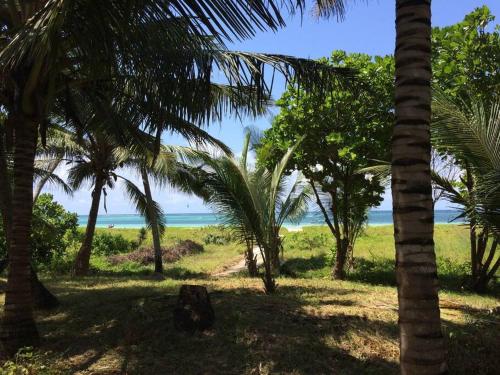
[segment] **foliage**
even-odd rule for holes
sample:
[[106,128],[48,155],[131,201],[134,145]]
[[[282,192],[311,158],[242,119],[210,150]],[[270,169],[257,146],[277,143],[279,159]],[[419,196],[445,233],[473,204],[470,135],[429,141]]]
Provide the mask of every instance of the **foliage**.
[[319,185],[317,202],[321,209],[326,221],[333,221],[330,227],[337,240],[337,247],[346,247],[345,243],[352,247],[365,219],[368,208],[381,204],[384,188],[380,180],[359,171],[374,163],[375,159],[389,159],[390,134],[394,119],[393,106],[393,83],[394,65],[391,56],[373,58],[365,54],[348,54],[343,51],[335,51],[327,62],[333,66],[354,68],[359,72],[356,86],[347,88],[339,82],[328,96],[318,91],[307,91],[290,85],[285,93],[277,103],[281,112],[275,117],[271,129],[267,130],[258,151],[258,162],[269,166],[276,162],[299,139],[303,138],[299,146],[294,151],[288,171],[298,168],[312,184]]
[[12,360],[7,360],[0,365],[0,375],[52,375],[59,374],[62,373],[53,369],[52,368],[49,357],[50,353],[41,353],[28,346],[19,350]]
[[97,255],[108,256],[116,254],[125,253],[129,252],[138,246],[135,242],[126,240],[123,236],[119,234],[115,234],[104,232],[99,232],[95,234],[92,247],[92,251]]
[[472,96],[489,97],[500,87],[500,25],[495,26],[495,30],[491,30],[495,18],[487,6],[483,6],[466,15],[463,21],[450,26],[433,28],[432,34],[433,52],[432,56],[433,70],[433,81],[435,86],[449,95],[462,97],[462,99]]
[[[52,259],[62,256],[66,249],[73,240],[78,226],[78,222],[77,215],[66,211],[63,206],[56,202],[51,194],[41,194],[38,198],[33,209],[32,229],[31,240],[32,258],[35,264],[46,264],[50,263]],[[5,241],[0,227],[0,251],[3,259],[6,255]]]
[[473,96],[467,100],[453,99],[444,95],[436,95],[434,103],[433,139],[449,152],[462,167],[462,174],[459,180],[451,180],[439,175],[434,176],[435,182],[444,193],[444,197],[461,209],[470,226],[471,254],[471,275],[473,288],[478,291],[484,291],[489,282],[495,275],[500,266],[500,258],[496,253],[500,237],[500,142],[500,97],[484,98]]
[[203,242],[206,244],[223,245],[227,245],[234,242],[238,240],[234,235],[230,228],[223,226],[212,226],[214,227],[207,228],[208,232],[203,238]]
[[284,174],[293,151],[293,147],[271,168],[260,167],[253,170],[248,169],[248,156],[250,144],[250,133],[246,133],[241,159],[228,155],[200,155],[201,166],[192,170],[195,175],[191,184],[193,191],[199,195],[221,215],[241,243],[249,244],[253,243],[259,247],[264,264],[265,272],[263,278],[266,292],[271,293],[275,291],[274,273],[279,269],[279,254],[281,247],[279,232],[285,220],[298,220],[307,213],[309,193],[300,174],[290,185]]

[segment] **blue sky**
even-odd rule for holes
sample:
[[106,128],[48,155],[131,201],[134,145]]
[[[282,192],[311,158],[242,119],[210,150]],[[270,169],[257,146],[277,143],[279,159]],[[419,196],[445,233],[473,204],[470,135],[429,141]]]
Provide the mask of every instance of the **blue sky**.
[[[350,52],[360,52],[376,55],[393,54],[395,36],[394,21],[394,0],[372,0],[367,2],[361,1],[351,1],[344,21],[340,23],[333,20],[316,20],[309,11],[302,17],[296,16],[288,18],[287,27],[275,33],[269,32],[258,33],[253,39],[228,45],[234,50],[275,53],[312,58],[317,58],[330,55],[333,50],[340,49]],[[468,13],[478,6],[487,5],[497,18],[496,23],[500,23],[500,0],[432,0],[433,26],[444,26],[458,22]],[[241,148],[244,126],[253,125],[263,129],[270,126],[270,117],[238,120],[226,117],[221,123],[210,124],[209,132],[226,143],[237,153]],[[155,198],[168,213],[197,212],[205,212],[210,211],[199,199],[180,194],[168,188],[161,191],[154,189]],[[69,210],[81,214],[87,214],[90,206],[90,187],[78,191],[71,197],[65,196],[62,192],[48,187],[47,191],[53,193],[56,199]],[[119,187],[113,191],[108,192],[107,205],[109,214],[134,213],[133,209]],[[284,79],[276,81],[273,97],[278,98],[284,89]],[[183,140],[175,136],[166,136],[163,142],[171,144],[183,144]],[[386,193],[386,197],[380,209],[391,209],[390,193]],[[445,203],[440,203],[437,208],[445,208]],[[104,214],[102,204],[100,214]]]

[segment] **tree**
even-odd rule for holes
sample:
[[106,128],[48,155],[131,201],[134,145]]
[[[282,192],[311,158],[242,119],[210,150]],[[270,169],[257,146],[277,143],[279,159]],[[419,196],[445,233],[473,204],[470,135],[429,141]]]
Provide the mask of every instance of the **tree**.
[[389,158],[388,144],[393,120],[393,59],[389,57],[371,57],[364,54],[348,54],[343,51],[335,51],[329,61],[331,65],[338,67],[349,67],[359,72],[355,86],[347,87],[341,83],[335,85],[329,95],[325,96],[319,91],[303,91],[294,86],[289,86],[286,92],[277,103],[281,112],[275,117],[271,128],[265,131],[265,135],[258,150],[259,162],[269,165],[275,164],[297,140],[303,138],[292,155],[289,172],[293,171],[295,167],[302,171],[310,183],[318,205],[336,241],[336,258],[332,274],[334,278],[345,279],[345,267],[348,254],[352,253],[356,239],[367,218],[367,209],[381,203],[384,188],[380,181],[365,173],[360,173],[360,169],[367,167],[377,159]]
[[500,26],[496,26],[495,30],[487,31],[495,19],[487,6],[483,6],[466,15],[464,20],[453,25],[440,28],[435,26],[432,31],[432,47],[433,85],[445,94],[465,100],[477,96],[489,100],[498,88],[500,84],[500,39]]
[[441,94],[434,99],[433,141],[447,150],[461,167],[462,173],[458,181],[437,174],[433,176],[436,183],[450,202],[461,207],[462,215],[468,221],[470,234],[471,276],[471,287],[478,292],[484,292],[500,266],[500,258],[496,254],[500,236],[500,191],[499,187],[500,175],[500,145],[498,141],[500,134],[500,101],[498,96],[490,101],[485,98],[479,100],[480,96],[472,97],[467,100],[457,99]]
[[[102,195],[104,194],[104,207],[106,210],[106,201],[107,189],[113,189],[118,178],[124,183],[127,194],[142,214],[148,205],[147,198],[137,186],[129,179],[117,173],[119,169],[126,165],[129,152],[119,149],[125,147],[118,143],[112,138],[98,131],[86,131],[78,140],[65,144],[67,157],[71,160],[72,165],[68,171],[68,180],[73,189],[79,189],[83,184],[88,182],[92,187],[90,211],[83,241],[75,261],[75,275],[82,276],[88,273],[92,245],[98,213]],[[149,203],[149,208],[145,213],[146,220],[149,224],[153,219],[157,225],[162,225],[164,215],[159,205],[155,201]]]
[[200,154],[200,158],[203,163],[190,171],[194,174],[193,183],[189,184],[191,190],[199,195],[223,217],[229,227],[240,239],[243,244],[253,243],[260,249],[265,269],[263,279],[266,293],[272,293],[276,290],[275,275],[279,268],[275,261],[279,255],[281,242],[279,236],[279,232],[285,220],[300,220],[307,212],[310,191],[306,186],[300,175],[288,186],[285,172],[294,150],[290,149],[271,170],[261,166],[253,170],[248,167],[247,159],[249,150],[250,134],[246,135],[241,158],[237,159],[229,155],[213,156]]

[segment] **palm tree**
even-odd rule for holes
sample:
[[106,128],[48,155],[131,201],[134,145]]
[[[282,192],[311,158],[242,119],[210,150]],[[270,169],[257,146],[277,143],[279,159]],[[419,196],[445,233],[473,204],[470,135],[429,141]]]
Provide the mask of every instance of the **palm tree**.
[[434,99],[433,108],[435,114],[432,131],[433,139],[440,148],[451,154],[463,172],[458,183],[438,174],[433,175],[436,184],[444,193],[445,198],[462,208],[462,215],[468,220],[470,237],[471,273],[471,287],[478,292],[484,292],[500,266],[500,258],[495,254],[500,240],[500,155],[500,100],[496,96],[491,103],[472,97],[467,100],[453,100],[439,93]]
[[[152,234],[155,263],[155,273],[159,274],[163,274],[163,267],[161,243],[161,237],[164,233],[166,224],[163,216],[159,216],[154,213],[160,211],[153,199],[150,180],[154,181],[157,186],[163,187],[167,185],[175,186],[176,184],[185,186],[184,176],[186,167],[185,162],[199,159],[199,152],[194,149],[189,147],[161,145],[159,153],[146,152],[141,155],[134,155],[129,153],[128,150],[123,150],[127,155],[121,159],[125,160],[122,166],[138,171],[143,185],[145,200],[136,200],[136,206],[141,214],[145,217]],[[229,150],[218,140],[211,138],[207,133],[206,138],[207,143],[229,154]],[[128,189],[133,188],[129,185]],[[136,196],[140,196],[139,192]]]
[[439,374],[447,372],[444,340],[441,328],[436,260],[433,237],[434,219],[430,165],[431,157],[430,129],[431,113],[431,0],[396,0],[396,48],[395,53],[396,71],[395,106],[396,120],[392,140],[392,190],[394,227],[396,251],[396,271],[398,286],[401,370],[403,374]]
[[104,195],[104,206],[106,210],[106,203],[107,189],[113,189],[117,181],[121,180],[129,197],[135,204],[139,212],[144,213],[147,223],[155,222],[157,227],[163,224],[163,213],[159,205],[153,201],[148,205],[146,195],[130,179],[118,174],[118,170],[126,165],[127,161],[126,155],[129,155],[129,150],[123,153],[122,147],[111,137],[98,131],[86,131],[81,138],[71,143],[66,143],[66,157],[70,159],[72,164],[68,171],[68,182],[73,189],[78,189],[85,183],[89,182],[92,186],[91,203],[84,239],[75,261],[75,275],[81,276],[88,274],[90,256],[97,218],[102,195]]
[[264,265],[265,271],[263,278],[266,293],[272,293],[276,290],[275,275],[277,268],[275,262],[279,255],[280,245],[279,232],[285,220],[300,220],[307,212],[309,197],[310,192],[300,174],[290,187],[288,187],[285,171],[294,149],[288,151],[272,171],[260,167],[253,170],[249,169],[247,160],[250,140],[250,134],[246,134],[242,156],[238,159],[227,155],[202,157],[203,165],[195,169],[198,179],[196,187],[208,204],[225,219],[226,223],[244,244],[255,243],[260,250]]

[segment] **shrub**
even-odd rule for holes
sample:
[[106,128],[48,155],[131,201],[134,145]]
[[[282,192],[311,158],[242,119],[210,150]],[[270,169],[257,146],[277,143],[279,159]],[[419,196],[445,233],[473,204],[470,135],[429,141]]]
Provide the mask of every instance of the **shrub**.
[[[212,244],[217,245],[226,245],[232,242],[236,241],[231,231],[222,226],[217,227],[208,227],[210,232],[204,236],[203,241],[206,245]],[[215,233],[212,233],[210,229],[215,229]]]
[[107,256],[129,252],[134,249],[136,245],[133,241],[129,241],[120,234],[113,234],[105,232],[97,232],[94,237],[93,242],[92,253],[95,255]]
[[[69,245],[77,235],[78,221],[77,214],[66,211],[63,206],[56,202],[51,194],[41,194],[38,198],[33,208],[31,244],[32,254],[33,260],[36,265],[49,264],[54,258],[61,257]],[[0,258],[6,259],[6,247],[4,234],[0,225]]]

